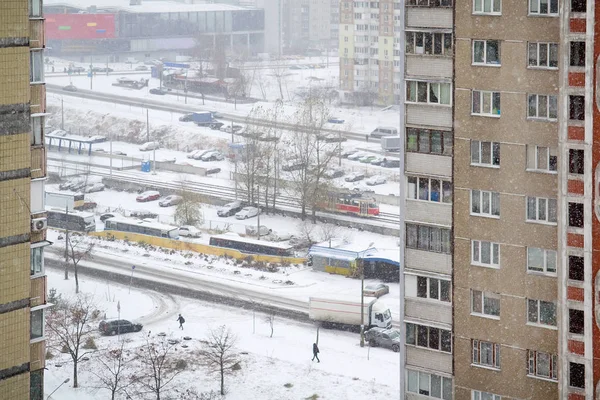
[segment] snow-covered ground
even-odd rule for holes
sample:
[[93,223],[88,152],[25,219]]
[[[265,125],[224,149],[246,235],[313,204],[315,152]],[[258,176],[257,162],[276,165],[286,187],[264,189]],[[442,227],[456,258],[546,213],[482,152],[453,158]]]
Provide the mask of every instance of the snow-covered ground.
[[[158,340],[157,333],[164,332],[167,338],[181,341],[174,348],[174,360],[187,360],[187,366],[166,389],[163,398],[186,400],[184,393],[190,387],[202,393],[218,389],[218,376],[209,373],[199,364],[197,353],[210,330],[222,325],[227,326],[237,338],[236,350],[241,360],[241,369],[226,377],[227,400],[331,399],[399,399],[399,355],[387,349],[359,347],[358,334],[329,330],[319,330],[320,363],[311,362],[311,348],[317,333],[316,326],[275,317],[273,338],[264,314],[256,313],[255,319],[251,312],[145,290],[141,291],[134,288],[129,292],[127,287],[115,283],[103,282],[82,276],[80,282],[82,292],[92,294],[99,307],[108,318],[123,318],[138,321],[145,325],[141,333],[124,334],[119,337],[103,337],[96,335],[96,343],[100,351],[120,347],[120,340],[125,340],[126,349],[131,351],[144,345],[148,336],[150,340]],[[72,381],[61,386],[50,399],[73,400],[77,399],[97,400],[109,398],[109,392],[98,387],[97,378],[90,372],[101,367],[92,354],[90,360],[81,362],[79,376],[80,388],[72,389]],[[51,350],[54,357],[47,361],[44,381],[46,394],[50,394],[67,378],[72,378],[72,365],[67,355]],[[58,294],[69,297],[74,295],[74,283],[72,279],[65,282],[58,271],[50,270],[48,274],[48,287],[56,289]],[[185,330],[178,330],[176,319],[180,312],[186,319]],[[187,334],[192,340],[182,341]],[[134,368],[141,368],[139,364],[134,363]],[[116,305],[120,303],[120,316]],[[151,398],[137,395],[139,399]]]

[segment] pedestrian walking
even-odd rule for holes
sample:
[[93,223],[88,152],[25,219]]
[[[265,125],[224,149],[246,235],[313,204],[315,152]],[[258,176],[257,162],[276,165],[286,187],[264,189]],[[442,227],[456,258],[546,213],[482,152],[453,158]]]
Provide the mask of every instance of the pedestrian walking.
[[366,139],[366,142],[370,141],[369,140],[369,135],[367,135],[369,134],[365,135]]
[[318,358],[318,353],[320,352],[318,347],[316,343],[313,343],[313,357],[311,361],[314,361],[315,357],[317,359],[318,363],[320,363],[319,356]]
[[179,328],[183,330],[183,323],[185,323],[185,319],[184,318],[180,313],[178,318],[177,321],[178,322],[180,323]]

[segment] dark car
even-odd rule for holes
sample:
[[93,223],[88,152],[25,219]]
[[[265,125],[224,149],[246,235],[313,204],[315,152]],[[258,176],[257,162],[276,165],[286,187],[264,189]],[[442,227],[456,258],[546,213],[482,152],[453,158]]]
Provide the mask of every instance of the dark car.
[[62,88],[62,90],[72,92],[77,92],[77,87],[71,84],[72,85],[68,85]]
[[77,73],[79,73],[86,72],[86,68],[79,66],[75,66],[77,67],[72,67],[70,68],[72,72]]
[[147,218],[151,219],[159,217],[158,216],[158,214],[148,211],[134,211],[130,213],[130,217],[142,219],[147,219]]
[[166,95],[167,93],[167,91],[162,89],[156,88],[152,88],[154,89],[150,89],[149,92],[150,94],[161,95]]
[[94,72],[106,73],[107,72],[111,72],[115,71],[111,68],[103,67],[95,67],[91,70]]
[[[185,122],[189,122],[193,120],[193,114],[191,113],[183,115],[179,119],[179,121]],[[151,89],[154,90],[156,89]]]
[[213,130],[220,130],[224,123],[220,122],[212,122],[209,124],[209,128]]
[[210,168],[212,169],[208,169],[205,171],[206,175],[215,174],[221,172],[221,168]]
[[391,168],[399,168],[400,166],[400,160],[384,160],[381,164],[382,167]]
[[115,216],[115,214],[109,213],[105,213],[100,216],[100,221],[104,222],[108,219],[116,217]]
[[218,209],[217,214],[220,217],[228,217],[234,215],[238,212],[242,210],[244,204],[240,201],[233,201],[235,202],[228,203]]
[[377,346],[389,348],[395,352],[399,352],[400,348],[400,335],[398,330],[375,327],[365,332],[365,338],[368,342],[371,347],[375,347]]
[[108,321],[101,321],[99,325],[99,331],[104,335],[115,335],[125,333],[133,332],[137,332],[142,331],[143,325],[138,323],[133,323],[127,320],[112,320]]

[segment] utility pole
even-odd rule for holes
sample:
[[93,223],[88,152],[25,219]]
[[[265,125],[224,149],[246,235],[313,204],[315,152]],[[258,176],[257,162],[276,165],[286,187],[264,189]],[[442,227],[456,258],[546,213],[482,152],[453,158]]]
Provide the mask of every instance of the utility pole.
[[110,165],[109,169],[110,173],[110,178],[112,178],[113,160],[113,151],[112,146],[113,142],[112,131],[110,134],[110,143],[109,147],[110,159]]
[[361,274],[361,317],[360,338],[360,347],[364,347],[365,343],[364,339],[364,260],[360,260]]
[[109,65],[109,58],[107,55],[106,68],[106,76],[109,76],[108,63]]
[[89,73],[90,79],[90,90],[94,89],[93,88],[93,56],[90,56],[90,69]]
[[64,100],[61,96],[61,129],[64,130]]
[[147,132],[147,142],[151,141],[150,140],[149,127],[149,112],[147,108],[147,130],[146,128]]
[[[68,281],[68,275],[69,255],[68,248],[69,240],[69,236],[68,223],[66,223],[65,228],[65,255],[64,253],[65,259],[65,264],[64,279]],[[68,222],[68,205],[66,205],[65,218]]]
[[[260,240],[260,205],[258,202],[257,207],[258,211],[257,218],[257,240]],[[258,191],[258,196],[260,199],[260,191]]]

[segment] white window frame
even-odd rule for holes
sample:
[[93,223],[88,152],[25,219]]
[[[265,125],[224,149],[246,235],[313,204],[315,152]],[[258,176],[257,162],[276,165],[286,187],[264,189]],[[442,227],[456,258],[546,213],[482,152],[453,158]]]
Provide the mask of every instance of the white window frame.
[[[29,19],[42,19],[43,17],[43,1],[41,0],[29,0],[28,5]],[[40,11],[36,13],[32,11],[35,9],[34,8],[34,5],[37,5],[37,9]]]
[[[426,372],[409,369],[407,367],[406,372],[406,392],[437,399],[452,399],[453,389],[452,378],[435,374],[431,374]],[[435,380],[440,382],[440,392],[439,396],[432,393],[432,381]],[[416,380],[416,388],[412,388],[412,382]],[[448,389],[449,393],[444,393],[444,386]],[[427,384],[425,385],[421,380],[426,380]],[[422,393],[421,390],[426,390],[427,394]],[[421,388],[427,385],[427,389]]]
[[[487,191],[471,189],[471,194],[470,198],[471,202],[471,215],[492,218],[500,218],[500,194],[496,192]],[[484,210],[486,204],[483,200],[487,197],[487,211]],[[495,210],[494,204],[498,205]],[[477,205],[479,211],[475,210]]]
[[[31,243],[30,266],[30,278],[33,279],[40,277],[45,276],[44,250],[44,247],[50,243],[47,242],[41,242],[37,243]],[[34,260],[33,252],[41,252],[41,263],[38,271],[35,267],[33,270],[34,272],[32,275],[31,272]]]
[[[542,301],[544,300],[531,299],[527,298],[526,301],[526,316],[527,320],[526,321],[527,325],[533,325],[553,329],[557,329],[557,308],[556,303],[552,302]],[[542,303],[550,304],[554,304],[554,318],[555,324],[553,325],[541,322],[541,314],[540,310],[541,310]],[[534,301],[537,309],[536,314],[536,321],[530,321],[529,316],[529,312],[530,306]]]
[[488,392],[473,390],[471,392],[471,400],[502,400],[502,396]]
[[[536,273],[547,274],[555,276],[557,275],[557,252],[558,251],[532,247],[527,247],[527,273]],[[541,253],[542,259],[542,263],[541,268],[533,268],[530,262],[530,258],[534,252]],[[554,262],[553,270],[548,267],[552,265],[551,259]]]
[[[494,268],[500,268],[500,245],[497,243],[487,241],[475,240],[471,240],[471,265],[481,266],[485,267]],[[485,247],[489,246],[490,262],[488,263],[482,261],[482,249],[485,245]]]
[[[492,39],[472,39],[472,65],[477,66],[486,66],[501,67],[501,41]],[[487,60],[487,49],[490,42],[497,42],[498,52],[498,62],[491,62]],[[483,61],[475,61],[475,51],[476,45],[482,43],[483,45]]]
[[[548,13],[540,13],[540,4],[542,0],[529,0],[528,9],[528,16],[549,16],[554,17],[558,16],[560,7],[559,0],[547,0],[548,6]],[[556,12],[551,12],[551,3],[556,3]],[[533,9],[534,5],[536,8],[536,10]]]
[[[440,302],[450,304],[452,301],[452,294],[451,281],[444,279],[430,277],[418,275],[414,275],[416,279],[415,280],[416,287],[415,289],[416,297],[420,299],[426,299]],[[419,296],[419,280],[426,279],[426,297]],[[448,300],[442,300],[441,298],[442,286],[443,282],[449,286],[448,293]],[[433,285],[437,286],[437,297],[431,297]]]
[[[31,180],[30,197],[30,210],[31,214],[41,213],[45,211],[45,182],[47,178],[43,177],[44,178],[33,179]],[[38,208],[34,208],[34,196],[39,196],[39,202],[42,205]]]
[[[502,0],[488,0],[490,1],[482,0],[473,0],[473,9],[472,13],[475,15],[502,15]],[[486,1],[489,5],[489,9],[490,10],[486,11]]]
[[[501,114],[501,92],[493,91],[476,90],[472,90],[471,115],[478,116],[482,116],[496,118],[500,118]],[[496,97],[499,104],[498,112],[494,115],[494,101]],[[487,96],[489,96],[489,109],[484,111],[484,104]],[[474,110],[475,101],[473,100],[477,97],[479,97],[479,110]]]
[[[558,57],[559,47],[558,43],[548,42],[528,42],[527,53],[527,68],[536,69],[545,69],[558,70]],[[532,46],[536,46],[536,64],[531,66],[530,62],[530,57],[529,57]],[[541,55],[544,51],[546,55],[547,65],[540,65]],[[554,60],[557,66],[551,66],[551,54],[556,54],[556,60]],[[550,51],[554,48],[554,52]],[[543,47],[545,47],[545,52],[544,50]]]
[[[471,165],[478,166],[482,166],[494,168],[499,168],[501,155],[499,142],[491,142],[485,141],[471,140],[470,146],[471,156]],[[483,162],[482,157],[483,151],[482,151],[484,144],[486,147],[489,143],[490,162]],[[475,161],[473,160],[474,156],[473,150],[475,144],[477,147],[477,160]],[[498,159],[498,164],[495,163],[495,159]]]
[[[500,345],[495,343],[474,339],[472,341],[472,365],[477,366],[499,370],[501,369],[501,356]],[[486,351],[492,350],[492,364],[482,363],[482,357],[481,359],[482,349],[482,345],[486,347]],[[488,345],[491,348],[487,349]]]
[[[44,71],[44,49],[40,48],[35,48],[30,50],[30,84],[42,84],[45,82]],[[36,68],[40,69],[39,70],[39,74],[35,74]],[[40,79],[33,79],[38,78]]]
[[[555,225],[557,224],[557,215],[558,211],[557,206],[557,200],[549,198],[535,197],[528,196],[526,199],[526,222],[530,222]],[[535,200],[535,218],[530,220],[529,209],[529,204],[531,200]],[[554,217],[554,221],[550,220],[550,204],[554,204],[554,211],[555,209]],[[545,215],[544,218],[539,218],[542,211]]]
[[[553,174],[557,174],[558,162],[558,152],[556,148],[552,148],[543,146],[533,145],[526,145],[527,166],[527,170],[531,171],[547,173]],[[539,158],[540,152],[544,152],[545,150],[546,165],[540,165],[540,160]],[[555,159],[554,165],[556,169],[551,169],[551,158],[554,157]]]
[[[451,204],[452,192],[452,182],[440,179],[415,176],[407,176],[407,199],[418,201],[446,204]],[[432,200],[432,181],[439,181],[439,200]],[[427,186],[427,199],[421,199],[421,189],[424,185],[426,180]],[[448,190],[444,190],[445,184],[450,186],[449,194],[450,194],[449,201],[444,201],[445,194],[448,194]],[[416,183],[412,183],[409,181],[416,179]],[[410,193],[412,189],[414,193]],[[410,186],[414,184],[414,187]]]
[[[425,104],[445,106],[452,106],[452,84],[444,82],[435,82],[412,80],[406,80],[406,102],[412,104]],[[418,88],[419,84],[425,84],[427,93],[427,101],[423,102],[418,100]],[[441,96],[441,85],[448,85],[449,94],[448,103],[441,103],[440,94]],[[436,102],[432,101],[431,96],[431,90],[435,91],[435,85],[437,85],[437,95],[438,101]],[[409,99],[409,87],[411,84],[415,86],[412,92],[414,95],[414,99]]]
[[[527,118],[531,120],[556,121],[558,117],[558,101],[557,96],[553,95],[535,94],[528,94],[527,109]],[[546,111],[545,115],[540,115],[540,106],[545,102]],[[531,115],[531,109],[530,104],[533,99],[535,102],[535,115]],[[550,115],[551,111],[552,98],[554,100],[555,116]]]
[[41,311],[42,313],[42,335],[39,337],[32,339],[31,338],[31,324],[30,327],[30,343],[35,343],[40,342],[46,340],[45,333],[46,333],[45,328],[45,322],[46,314],[45,309],[50,307],[54,305],[50,303],[49,303],[37,306],[30,309],[30,315],[34,312]]
[[[500,320],[501,306],[501,298],[500,294],[489,292],[471,289],[471,315],[474,315],[489,318],[496,319]],[[498,300],[498,315],[491,313],[486,312],[486,300]]]
[[[43,146],[43,129],[45,125],[45,117],[51,114],[49,113],[35,113],[30,115],[31,121],[31,146]],[[36,129],[40,133],[36,135]]]
[[[409,343],[408,338],[408,332],[407,334],[406,345],[426,349],[432,351],[449,354],[453,354],[452,332],[451,330],[431,326],[408,322],[406,322],[406,332],[412,331],[413,333],[414,343]],[[419,344],[419,331],[421,327],[427,330],[427,344],[426,346]],[[431,330],[438,330],[437,348],[433,347],[428,347],[431,339]],[[449,351],[442,349],[443,343],[443,333],[450,337],[449,343],[450,347]]]
[[[557,359],[557,355],[549,353],[541,352],[533,350],[528,350],[528,371],[527,375],[530,377],[546,379],[554,381],[558,380],[557,376],[558,374]],[[538,373],[539,369],[539,362],[542,355],[544,357],[548,357],[548,367],[549,375],[543,375]]]
[[[407,46],[406,50],[406,54],[416,55],[435,56],[440,57],[444,56],[448,57],[453,55],[453,51],[452,32],[438,32],[416,31],[409,30],[406,31],[407,39],[407,45],[411,43],[412,50]],[[441,53],[435,53],[436,42],[436,34],[442,35],[441,40]],[[425,47],[426,37],[427,35],[431,36],[431,53],[425,53]],[[451,43],[451,47],[446,50],[445,43],[446,35],[450,35]],[[418,42],[417,37],[419,34],[423,35],[422,38],[421,46],[417,46]],[[412,38],[408,37],[412,35]]]

